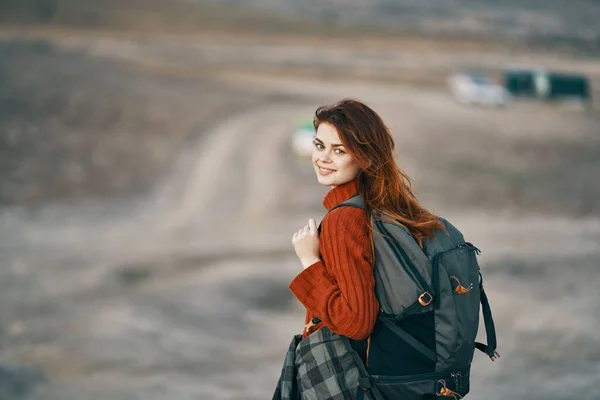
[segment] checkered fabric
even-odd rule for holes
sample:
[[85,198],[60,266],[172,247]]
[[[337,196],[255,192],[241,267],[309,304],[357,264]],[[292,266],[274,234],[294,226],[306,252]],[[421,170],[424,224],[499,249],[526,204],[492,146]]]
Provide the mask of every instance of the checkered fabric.
[[[294,338],[287,353],[281,375],[273,400],[345,400],[356,399],[358,388],[359,371],[353,351],[347,340],[324,327],[309,335],[305,340],[298,341],[298,335]],[[370,399],[368,393],[365,399]]]
[[302,340],[302,335],[295,335],[290,344],[285,357],[281,374],[274,394],[272,400],[300,400],[300,395],[297,384],[296,375],[295,356],[298,345]]

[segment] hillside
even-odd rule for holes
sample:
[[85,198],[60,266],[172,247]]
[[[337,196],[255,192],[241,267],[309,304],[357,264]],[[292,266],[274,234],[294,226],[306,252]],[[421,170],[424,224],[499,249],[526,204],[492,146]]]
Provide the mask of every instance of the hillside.
[[372,33],[392,35],[412,35],[515,42],[532,46],[577,50],[592,54],[600,54],[600,2],[591,0],[575,0],[567,2],[562,0],[503,0],[492,2],[481,0],[375,0],[368,2],[353,0],[305,0],[301,1],[285,0],[128,0],[91,0],[84,2],[73,0],[1,0],[0,5],[0,24],[44,24],[101,29],[119,29],[174,32],[206,29],[245,30],[298,34],[303,33],[338,35],[362,35]]

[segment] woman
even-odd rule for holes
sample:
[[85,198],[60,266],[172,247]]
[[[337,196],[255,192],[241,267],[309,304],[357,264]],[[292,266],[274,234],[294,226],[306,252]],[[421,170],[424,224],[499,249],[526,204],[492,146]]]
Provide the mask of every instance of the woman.
[[[378,399],[425,399],[442,397],[461,398],[468,393],[471,363],[475,347],[485,353],[493,360],[498,357],[496,335],[488,299],[483,290],[481,272],[476,259],[479,250],[464,238],[461,232],[448,221],[437,217],[420,206],[411,190],[409,178],[397,166],[394,159],[394,141],[382,120],[373,110],[358,101],[344,100],[334,105],[317,108],[314,121],[316,131],[312,161],[319,183],[332,187],[323,202],[328,211],[322,222],[320,234],[314,219],[293,235],[293,245],[304,270],[290,283],[290,289],[307,310],[305,328],[302,335],[296,335],[290,345],[273,399],[281,400]],[[480,302],[488,344],[475,342],[479,325]]]
[[[371,223],[371,211],[377,211],[397,221],[406,227],[418,243],[433,236],[437,229],[443,229],[443,225],[436,216],[424,209],[417,201],[411,189],[409,178],[395,163],[393,138],[383,121],[371,108],[356,100],[343,100],[335,105],[319,107],[315,113],[314,124],[316,131],[312,161],[319,183],[332,188],[323,201],[325,208],[329,210],[358,193],[362,198],[365,206],[364,210],[352,207],[340,207],[327,214],[323,220],[320,236],[314,220],[293,235],[294,249],[305,270],[291,282],[290,289],[307,310],[304,337],[325,325],[338,334],[357,340],[367,338],[373,330],[379,309],[377,298],[374,293],[372,228]],[[310,324],[315,316],[323,322],[315,325]]]

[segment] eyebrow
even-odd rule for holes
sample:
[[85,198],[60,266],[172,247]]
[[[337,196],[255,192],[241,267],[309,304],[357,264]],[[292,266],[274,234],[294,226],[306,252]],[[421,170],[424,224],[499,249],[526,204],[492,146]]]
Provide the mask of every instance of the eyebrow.
[[[342,147],[345,145],[341,144],[333,144],[330,146],[335,147]],[[314,141],[316,141],[322,144],[324,144],[320,139],[315,136]]]

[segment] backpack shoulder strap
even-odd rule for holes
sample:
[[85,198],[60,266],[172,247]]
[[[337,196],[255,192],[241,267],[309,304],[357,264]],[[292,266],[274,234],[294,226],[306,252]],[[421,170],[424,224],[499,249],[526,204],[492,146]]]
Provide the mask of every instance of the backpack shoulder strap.
[[[364,204],[362,199],[359,194],[355,195],[349,199],[335,206],[327,212],[329,213],[337,208],[348,206],[362,209],[364,208]],[[320,235],[320,231],[321,233],[322,220],[318,227],[318,231]]]
[[345,206],[349,206],[362,209],[364,208],[364,204],[360,194],[355,195],[349,199],[337,205],[330,210],[328,211],[330,212],[337,208]]

